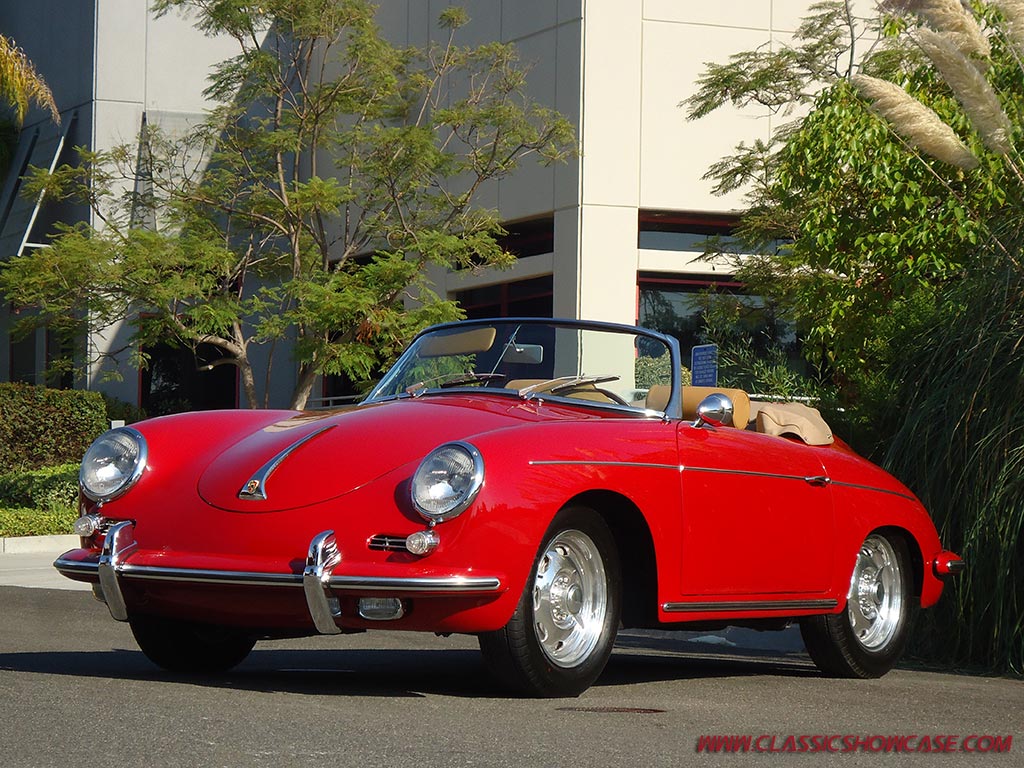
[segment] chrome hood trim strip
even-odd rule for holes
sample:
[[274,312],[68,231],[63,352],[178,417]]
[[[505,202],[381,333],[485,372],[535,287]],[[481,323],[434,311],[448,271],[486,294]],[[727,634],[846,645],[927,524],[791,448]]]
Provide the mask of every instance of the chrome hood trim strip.
[[258,501],[267,499],[266,484],[270,476],[289,455],[304,444],[336,426],[335,424],[330,424],[312,432],[294,442],[282,450],[256,471],[237,494],[238,499]]
[[663,469],[675,471],[680,471],[684,468],[680,465],[668,464],[639,462],[617,461],[562,460],[532,460],[527,463],[532,466],[547,466],[556,465],[579,466],[609,466]]

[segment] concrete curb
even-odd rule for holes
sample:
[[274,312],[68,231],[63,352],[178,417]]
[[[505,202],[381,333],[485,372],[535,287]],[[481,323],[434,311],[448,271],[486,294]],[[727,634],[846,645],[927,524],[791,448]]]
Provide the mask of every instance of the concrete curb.
[[0,554],[20,554],[53,552],[58,554],[78,546],[80,541],[79,537],[75,535],[50,535],[48,536],[35,536],[0,538]]

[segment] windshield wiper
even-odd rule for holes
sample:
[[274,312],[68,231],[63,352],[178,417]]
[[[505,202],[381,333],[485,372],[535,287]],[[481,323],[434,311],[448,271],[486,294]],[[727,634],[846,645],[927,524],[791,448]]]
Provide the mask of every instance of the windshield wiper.
[[617,380],[621,377],[614,375],[592,376],[585,375],[565,376],[548,380],[522,388],[517,392],[522,399],[531,399],[540,393],[547,392],[552,394],[581,385],[603,383]]
[[505,374],[465,372],[440,376],[413,384],[406,388],[405,392],[415,397],[422,395],[428,389],[429,385],[441,382],[435,385],[439,388],[449,388],[471,383],[476,383],[506,378]]

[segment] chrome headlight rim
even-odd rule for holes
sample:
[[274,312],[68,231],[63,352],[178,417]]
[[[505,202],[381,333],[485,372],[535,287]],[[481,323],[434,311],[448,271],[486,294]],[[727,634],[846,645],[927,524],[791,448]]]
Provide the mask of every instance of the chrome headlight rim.
[[[484,465],[483,458],[479,450],[473,444],[463,441],[450,441],[436,447],[427,454],[417,467],[410,484],[410,495],[413,506],[420,515],[430,523],[438,523],[448,521],[462,514],[475,500],[483,486],[484,476]],[[442,512],[436,512],[425,509],[419,502],[417,498],[417,479],[426,464],[434,458],[441,451],[456,449],[463,451],[471,459],[472,465],[469,488],[454,506]]]
[[[124,426],[106,431],[95,440],[87,450],[80,467],[79,476],[79,486],[83,494],[92,501],[103,503],[107,503],[124,495],[139,481],[148,464],[148,445],[142,433],[132,427]],[[98,493],[88,487],[85,476],[86,470],[86,462],[90,453],[99,441],[115,433],[119,433],[127,435],[136,443],[138,452],[134,467],[128,478],[112,491],[105,493]]]

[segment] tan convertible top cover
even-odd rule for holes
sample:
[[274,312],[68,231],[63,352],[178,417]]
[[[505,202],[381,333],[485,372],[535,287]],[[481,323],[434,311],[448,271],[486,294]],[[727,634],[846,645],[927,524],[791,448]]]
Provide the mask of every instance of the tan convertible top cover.
[[757,403],[756,430],[765,434],[795,436],[810,445],[831,445],[834,440],[831,430],[820,414],[818,410],[799,403]]

